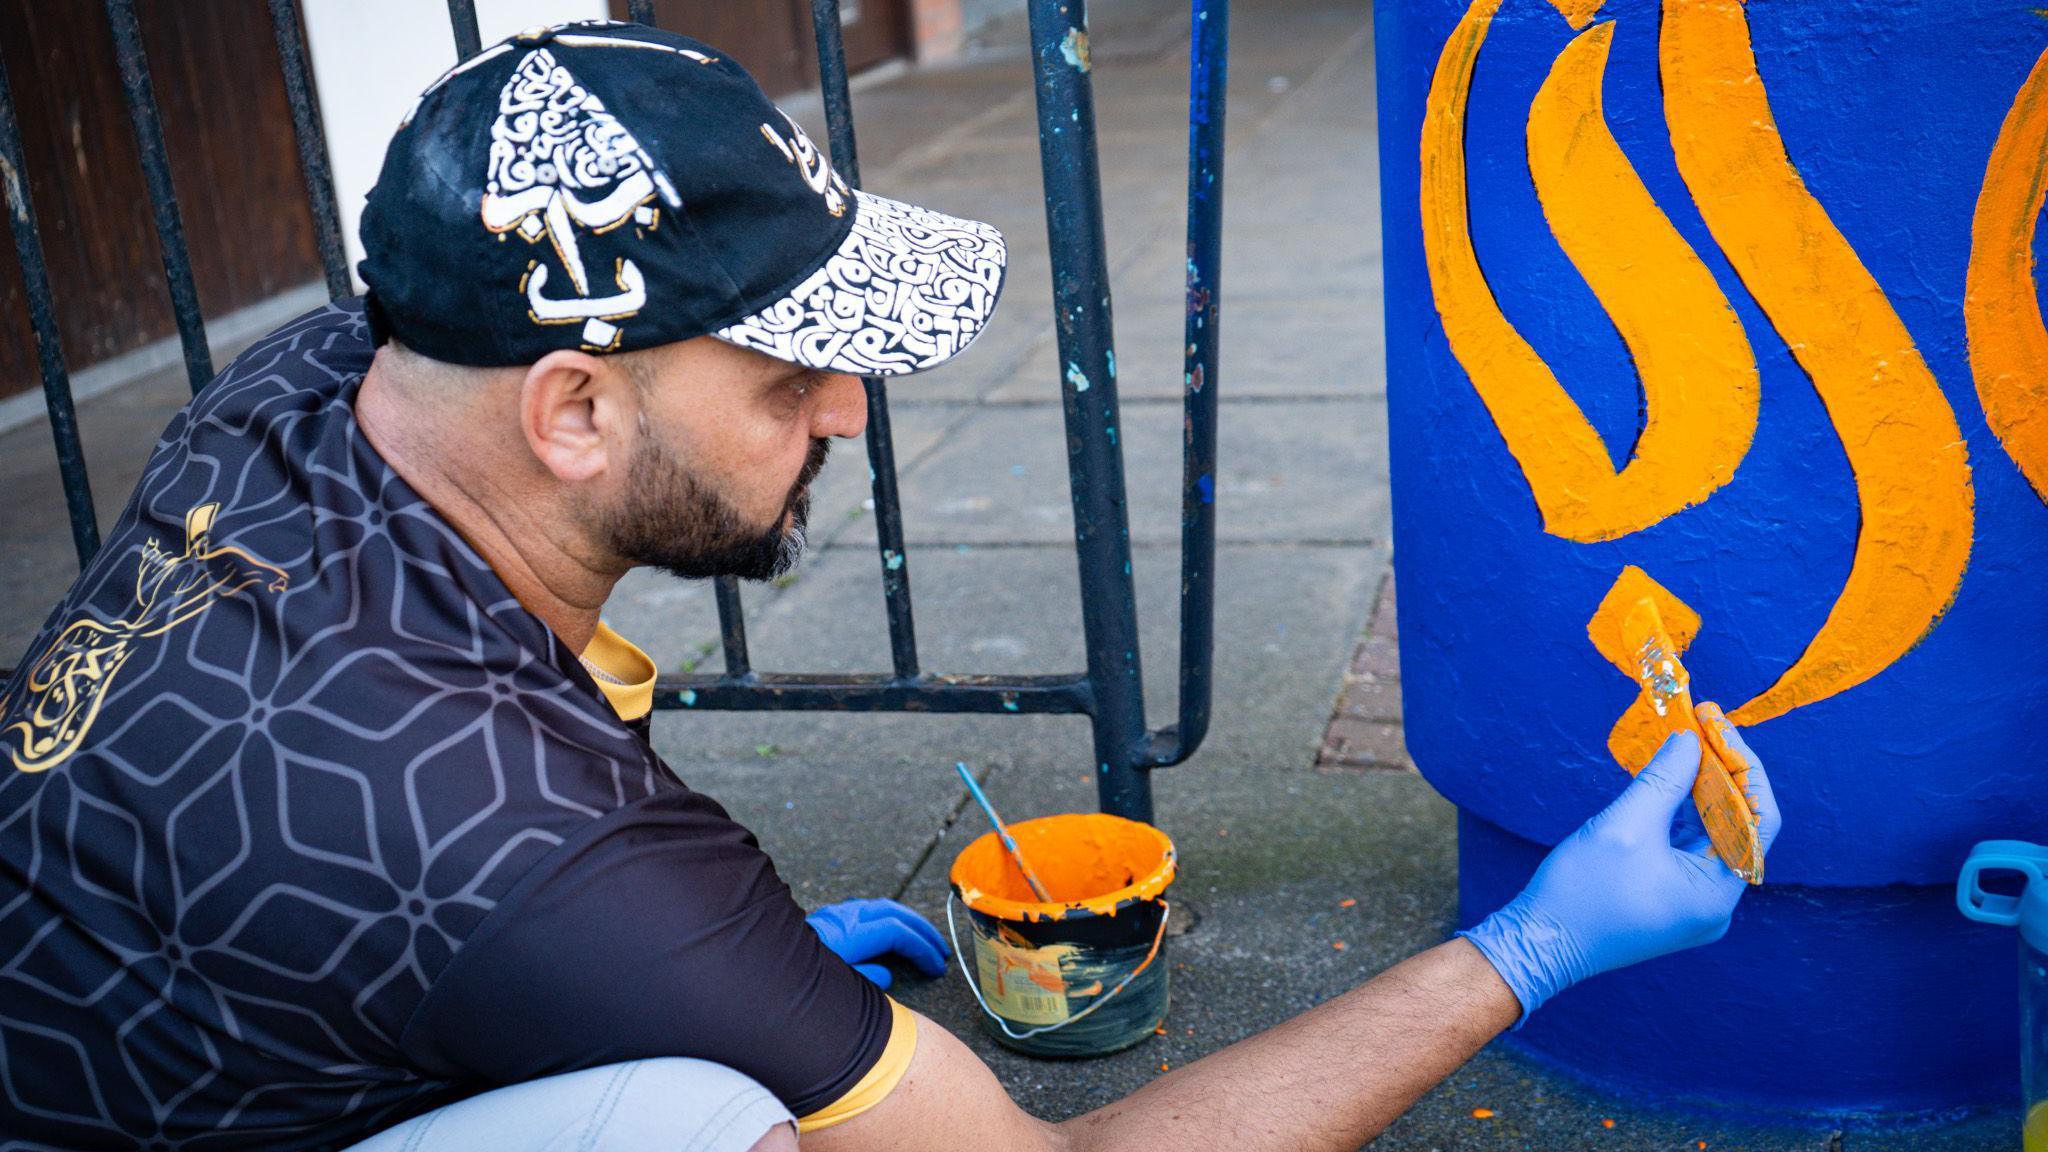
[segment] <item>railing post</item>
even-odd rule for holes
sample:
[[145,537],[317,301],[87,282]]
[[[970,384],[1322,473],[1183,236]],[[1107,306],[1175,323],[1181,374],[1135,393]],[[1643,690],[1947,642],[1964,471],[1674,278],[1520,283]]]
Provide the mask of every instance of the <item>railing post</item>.
[[1182,517],[1181,638],[1178,721],[1151,735],[1146,762],[1156,767],[1182,763],[1202,742],[1209,726],[1213,661],[1216,447],[1218,413],[1222,232],[1229,0],[1192,0],[1189,100],[1188,210],[1184,378],[1184,423]]
[[1096,145],[1085,0],[1030,0],[1029,11],[1042,168],[1054,287],[1054,300],[1088,671],[1093,688],[1098,795],[1103,811],[1149,822],[1152,816],[1150,783],[1144,763],[1147,738],[1119,421],[1109,280]]
[[326,285],[332,301],[353,295],[353,282],[347,267],[341,235],[322,117],[307,75],[304,39],[296,0],[268,0],[282,71]]
[[[864,378],[869,413],[865,437],[876,517],[875,522],[891,648],[893,670],[898,677],[908,679],[920,675],[890,416],[884,379]],[[839,0],[812,0],[813,29],[818,49],[821,88],[834,167],[852,188],[861,187],[843,42]]]
[[481,51],[480,35],[474,0],[448,0],[449,15],[458,61],[465,60]]
[[214,377],[203,317],[192,274],[189,251],[184,236],[145,51],[132,0],[104,0],[118,65],[152,207],[166,278],[191,389],[196,394]]
[[23,148],[4,60],[0,56],[0,187],[9,215],[9,224],[22,275],[49,419],[75,546],[82,569],[98,549],[100,542],[80,436],[54,312],[50,286],[23,161]]

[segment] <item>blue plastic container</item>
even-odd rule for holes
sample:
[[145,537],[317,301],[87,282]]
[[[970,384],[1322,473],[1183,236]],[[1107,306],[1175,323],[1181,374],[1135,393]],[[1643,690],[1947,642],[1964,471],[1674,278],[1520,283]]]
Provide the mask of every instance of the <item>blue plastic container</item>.
[[[1956,891],[1957,904],[1965,916],[1982,923],[2020,927],[2021,1084],[2025,1109],[2024,1152],[2048,1152],[2048,880],[2048,848],[2020,841],[1985,841],[1975,846],[1959,878]],[[1983,886],[1984,874],[2011,871],[2022,876],[2022,889],[2017,896],[1987,892]]]

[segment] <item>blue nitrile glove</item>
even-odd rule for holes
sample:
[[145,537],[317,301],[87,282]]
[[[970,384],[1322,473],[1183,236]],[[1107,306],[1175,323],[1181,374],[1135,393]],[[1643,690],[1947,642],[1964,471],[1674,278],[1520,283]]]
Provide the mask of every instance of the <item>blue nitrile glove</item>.
[[[1479,948],[1522,1003],[1522,1020],[1556,993],[1590,976],[1720,939],[1747,884],[1714,853],[1690,796],[1701,755],[1697,736],[1684,731],[1668,738],[1655,757],[1609,806],[1555,847],[1518,897],[1461,935]],[[1749,762],[1747,791],[1757,802],[1760,844],[1767,852],[1782,823],[1763,765],[1738,735],[1730,740]]]
[[826,947],[882,989],[890,988],[894,975],[879,959],[893,955],[905,959],[927,978],[944,974],[949,951],[941,934],[930,922],[905,905],[889,899],[858,899],[824,906],[805,918]]

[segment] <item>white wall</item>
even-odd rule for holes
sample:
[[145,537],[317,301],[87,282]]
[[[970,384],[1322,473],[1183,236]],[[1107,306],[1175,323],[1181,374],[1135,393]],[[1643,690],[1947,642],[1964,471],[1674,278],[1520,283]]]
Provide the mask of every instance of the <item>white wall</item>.
[[[415,96],[457,60],[446,5],[437,0],[303,0],[303,14],[351,272],[362,256],[356,228],[365,197],[378,175],[389,139]],[[481,42],[486,46],[532,25],[608,16],[606,0],[476,0]]]

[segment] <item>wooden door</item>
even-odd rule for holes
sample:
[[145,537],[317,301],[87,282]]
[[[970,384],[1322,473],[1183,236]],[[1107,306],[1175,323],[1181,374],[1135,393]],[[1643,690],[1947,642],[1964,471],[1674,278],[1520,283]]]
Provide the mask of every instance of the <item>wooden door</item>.
[[[66,359],[75,370],[175,332],[148,198],[103,7],[83,0],[8,0],[0,5],[0,40],[23,138],[24,168],[36,211]],[[141,0],[137,8],[200,300],[207,316],[217,316],[318,278],[321,268],[265,0]],[[11,243],[0,243],[0,396],[40,386],[23,283]]]

